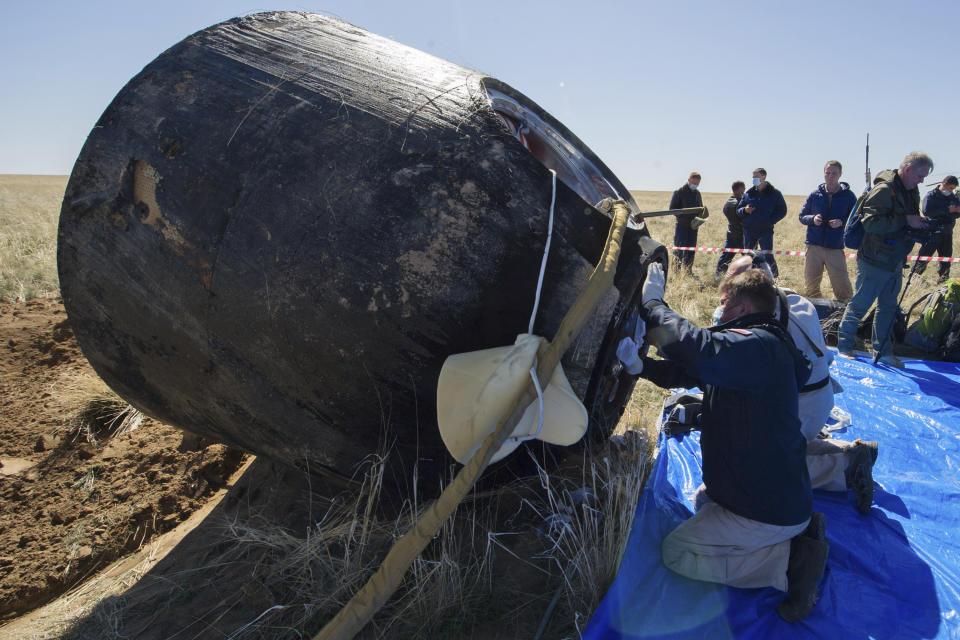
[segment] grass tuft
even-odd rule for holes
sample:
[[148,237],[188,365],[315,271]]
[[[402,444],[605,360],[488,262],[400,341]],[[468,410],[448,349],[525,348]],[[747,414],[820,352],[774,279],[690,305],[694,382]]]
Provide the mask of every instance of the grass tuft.
[[62,423],[66,431],[66,437],[74,441],[82,441],[95,444],[102,439],[106,439],[130,432],[138,428],[143,419],[143,414],[118,396],[100,379],[90,374],[81,375],[72,374],[63,376],[53,385],[52,392],[57,402]]

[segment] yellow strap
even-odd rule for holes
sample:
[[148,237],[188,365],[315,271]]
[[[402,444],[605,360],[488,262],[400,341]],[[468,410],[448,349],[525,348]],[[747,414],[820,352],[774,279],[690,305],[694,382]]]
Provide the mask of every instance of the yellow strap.
[[[536,392],[531,382],[518,393],[509,415],[504,417],[478,450],[439,497],[389,551],[378,570],[329,623],[315,636],[314,640],[348,640],[356,635],[392,595],[400,584],[405,573],[471,489],[492,458],[512,432],[527,407],[536,397]],[[538,378],[549,381],[560,359],[613,283],[629,211],[624,201],[616,201],[614,205],[614,217],[600,262],[591,275],[585,288],[564,317],[553,341],[542,345],[538,355]]]

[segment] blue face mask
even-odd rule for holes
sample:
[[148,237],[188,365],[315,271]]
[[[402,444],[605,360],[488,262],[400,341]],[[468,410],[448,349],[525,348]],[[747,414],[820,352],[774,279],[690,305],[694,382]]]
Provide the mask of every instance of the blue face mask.
[[714,326],[721,324],[721,317],[723,313],[723,306],[718,306],[715,310],[712,317],[712,321]]
[[762,181],[760,178],[754,177],[753,180],[753,184],[754,186],[758,186],[761,182]]
[[690,190],[695,191],[698,189],[698,184],[688,183]]

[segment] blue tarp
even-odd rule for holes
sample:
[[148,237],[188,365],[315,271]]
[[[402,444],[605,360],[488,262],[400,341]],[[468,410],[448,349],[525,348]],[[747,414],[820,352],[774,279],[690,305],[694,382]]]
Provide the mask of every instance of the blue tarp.
[[740,589],[690,580],[668,571],[660,561],[659,544],[671,530],[693,513],[692,494],[701,481],[699,435],[695,432],[680,439],[661,436],[659,453],[641,497],[619,574],[581,636],[587,639],[682,638],[872,638],[881,639],[960,638],[960,473],[960,364],[906,360],[906,370],[875,366],[863,355],[856,360],[837,358],[833,373],[846,390],[835,397],[837,406],[849,412],[852,423],[832,436],[847,440],[878,440],[879,456],[874,469],[875,503],[869,515],[859,515],[853,503],[853,493],[814,491],[814,509],[825,513],[830,547],[827,568],[820,584],[820,599],[808,618],[794,626],[781,621],[775,607],[784,595],[774,589]]

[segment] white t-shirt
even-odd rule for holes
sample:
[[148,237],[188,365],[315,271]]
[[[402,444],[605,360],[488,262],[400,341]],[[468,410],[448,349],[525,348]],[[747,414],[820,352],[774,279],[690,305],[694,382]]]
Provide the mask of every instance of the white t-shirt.
[[[783,288],[779,289],[787,295],[789,318],[787,329],[799,350],[806,355],[812,365],[812,372],[806,384],[811,384],[821,381],[829,375],[829,367],[833,359],[833,353],[826,345],[816,308],[809,300],[791,290]],[[779,302],[774,315],[780,320],[780,306]],[[823,354],[819,357],[814,350],[814,345]]]

